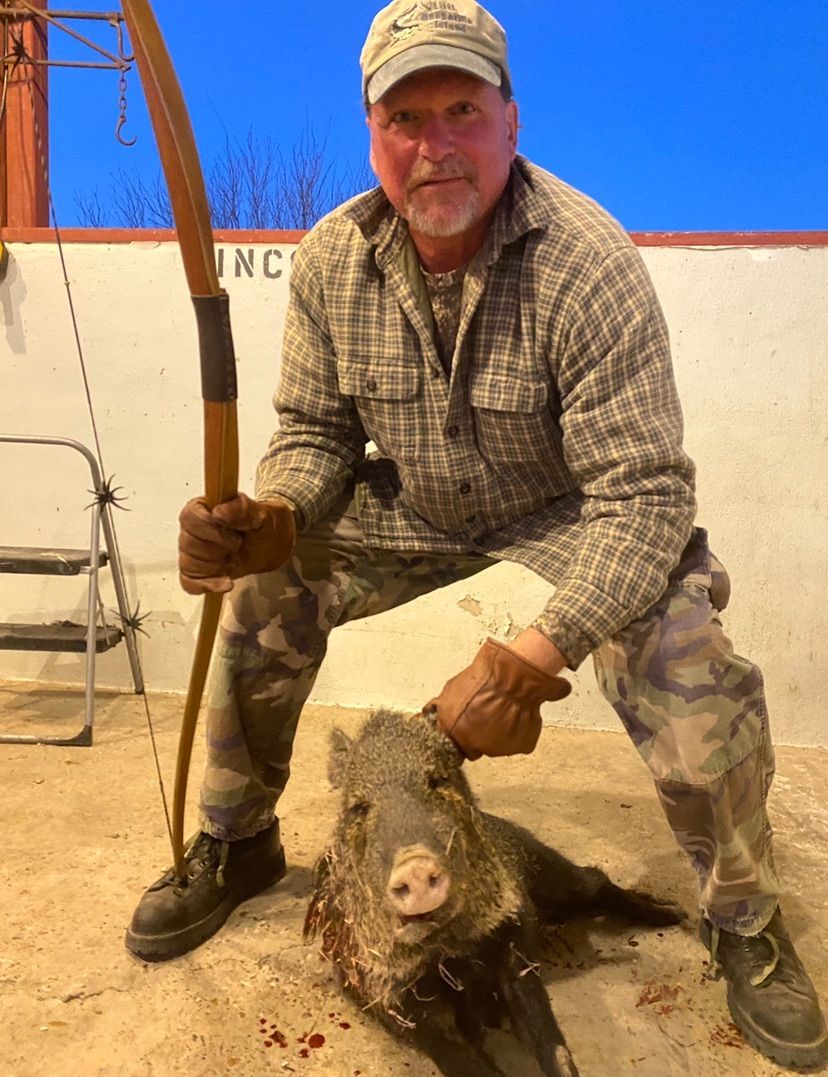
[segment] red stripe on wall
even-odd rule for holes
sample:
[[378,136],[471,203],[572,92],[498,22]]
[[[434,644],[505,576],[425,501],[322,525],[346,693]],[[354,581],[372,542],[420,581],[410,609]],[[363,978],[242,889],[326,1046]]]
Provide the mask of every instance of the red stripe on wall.
[[735,247],[807,247],[828,246],[828,231],[781,231],[777,232],[635,232],[631,234],[636,245],[643,247],[720,246]]
[[[703,246],[726,247],[815,247],[828,246],[828,231],[778,231],[774,232],[632,232],[632,237],[636,245],[643,247],[686,247]],[[63,242],[108,244],[127,243],[158,243],[175,241],[176,235],[173,230],[157,229],[93,229],[70,228],[60,231]],[[226,244],[296,244],[306,233],[301,230],[218,230],[214,232],[214,242]],[[0,229],[0,239],[7,243],[55,243],[55,231],[49,228],[7,228]]]
[[[176,232],[170,229],[100,229],[66,228],[60,232],[62,242],[69,243],[123,244],[130,243],[159,243],[176,241]],[[273,230],[243,231],[215,230],[214,235],[215,242],[229,244],[295,244],[306,234],[304,230]],[[55,231],[49,228],[1,228],[0,239],[7,243],[55,243]]]

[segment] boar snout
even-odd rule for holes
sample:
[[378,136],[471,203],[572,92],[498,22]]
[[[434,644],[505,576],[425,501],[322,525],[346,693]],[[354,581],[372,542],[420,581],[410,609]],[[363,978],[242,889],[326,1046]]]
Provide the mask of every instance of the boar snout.
[[432,912],[444,904],[449,894],[451,882],[450,874],[435,856],[422,847],[396,857],[389,878],[386,892],[389,900],[396,912],[405,917],[418,916]]

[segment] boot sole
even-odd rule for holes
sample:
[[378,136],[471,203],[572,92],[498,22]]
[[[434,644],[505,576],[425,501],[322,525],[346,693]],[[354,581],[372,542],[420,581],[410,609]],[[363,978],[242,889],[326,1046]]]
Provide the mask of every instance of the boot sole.
[[732,1003],[730,990],[728,993],[728,1004],[733,1021],[746,1041],[761,1054],[783,1068],[805,1072],[809,1072],[821,1069],[828,1061],[828,1034],[824,1034],[820,1040],[814,1043],[797,1045],[783,1042],[770,1037],[758,1030],[748,1018]]
[[285,850],[281,848],[271,873],[265,878],[250,882],[247,887],[237,890],[211,912],[207,917],[176,932],[150,936],[135,933],[127,928],[125,944],[129,952],[147,962],[160,962],[184,955],[197,947],[214,935],[222,926],[236,907],[279,882],[286,874]]

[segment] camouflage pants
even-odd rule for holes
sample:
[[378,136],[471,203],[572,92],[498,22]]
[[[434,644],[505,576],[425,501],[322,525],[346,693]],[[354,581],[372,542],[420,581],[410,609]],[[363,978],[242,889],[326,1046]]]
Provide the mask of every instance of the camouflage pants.
[[[760,675],[757,668],[733,653],[710,600],[726,579],[723,568],[711,560],[703,541],[658,604],[601,647],[594,655],[598,682],[654,776],[660,800],[677,840],[690,856],[700,882],[702,908],[719,927],[751,933],[762,929],[776,905],[776,889],[765,801],[774,769]],[[296,725],[326,652],[328,635],[335,626],[392,608],[442,586],[470,576],[495,563],[484,556],[416,554],[366,549],[353,507],[346,503],[299,538],[292,560],[280,571],[238,580],[225,605],[208,695],[207,718],[208,759],[202,791],[202,826],[214,836],[231,840],[251,835],[270,823],[277,800],[287,783]]]
[[658,796],[676,839],[689,856],[699,879],[701,907],[716,926],[743,934],[755,934],[768,924],[779,898],[766,803],[774,772],[774,760],[760,669],[734,651],[717,615],[728,602],[730,586],[726,571],[708,549],[705,532],[698,530],[665,594],[648,612],[601,646],[593,655],[599,688],[616,711],[635,746],[653,774]]

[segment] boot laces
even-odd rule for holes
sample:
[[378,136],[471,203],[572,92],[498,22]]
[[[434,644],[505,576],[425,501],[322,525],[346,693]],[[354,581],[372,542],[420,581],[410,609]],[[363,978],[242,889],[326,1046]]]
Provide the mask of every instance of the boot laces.
[[196,878],[199,873],[196,869],[191,871],[189,866],[193,861],[197,861],[199,868],[206,869],[216,861],[216,849],[218,845],[218,861],[216,867],[216,880],[219,887],[224,887],[225,883],[224,871],[227,861],[230,847],[229,842],[216,838],[204,831],[197,831],[192,837],[185,847],[183,858],[188,867],[184,879],[178,878],[174,866],[168,873],[168,881],[179,886],[185,886]]

